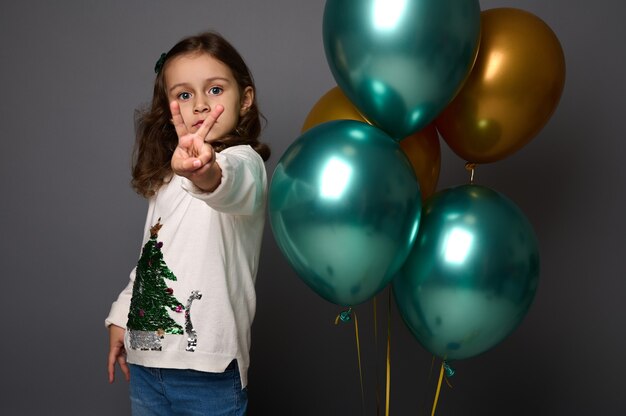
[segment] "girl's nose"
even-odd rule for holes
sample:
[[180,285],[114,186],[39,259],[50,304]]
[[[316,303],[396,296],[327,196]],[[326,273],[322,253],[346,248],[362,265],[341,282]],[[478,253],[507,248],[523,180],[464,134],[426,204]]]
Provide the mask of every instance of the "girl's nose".
[[210,108],[208,104],[205,100],[201,99],[200,99],[196,101],[194,108],[194,112],[197,113],[201,113],[206,112],[210,110]]

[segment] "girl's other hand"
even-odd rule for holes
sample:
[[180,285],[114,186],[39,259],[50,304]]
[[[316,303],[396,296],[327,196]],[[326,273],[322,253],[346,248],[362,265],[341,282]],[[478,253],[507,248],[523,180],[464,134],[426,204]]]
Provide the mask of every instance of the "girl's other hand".
[[109,325],[109,334],[110,342],[108,360],[108,375],[109,383],[113,383],[115,378],[115,363],[117,362],[127,381],[130,381],[130,372],[126,360],[126,353],[124,345],[124,341],[125,329],[115,325]]

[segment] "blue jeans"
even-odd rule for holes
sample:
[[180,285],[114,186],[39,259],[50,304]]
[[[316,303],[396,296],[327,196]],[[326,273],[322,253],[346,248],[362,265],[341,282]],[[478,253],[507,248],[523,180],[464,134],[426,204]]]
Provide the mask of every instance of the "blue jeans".
[[247,407],[247,390],[241,388],[240,374],[235,359],[223,373],[212,373],[190,370],[149,368],[137,365],[130,365],[130,395],[132,415],[137,416],[245,416]]

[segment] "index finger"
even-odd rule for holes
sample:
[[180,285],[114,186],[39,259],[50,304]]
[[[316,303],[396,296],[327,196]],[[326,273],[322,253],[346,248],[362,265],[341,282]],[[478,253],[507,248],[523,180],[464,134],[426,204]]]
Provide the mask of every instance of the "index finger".
[[216,105],[214,109],[210,112],[196,133],[200,137],[205,141],[206,137],[218,118],[224,112],[224,107],[220,105]]
[[180,110],[180,105],[175,100],[170,103],[170,110],[172,117],[172,122],[175,128],[177,135],[179,139],[189,133],[186,126],[184,123]]
[[108,372],[108,377],[109,383],[113,383],[115,379],[115,367],[116,357],[114,353],[110,352],[108,356],[107,368]]

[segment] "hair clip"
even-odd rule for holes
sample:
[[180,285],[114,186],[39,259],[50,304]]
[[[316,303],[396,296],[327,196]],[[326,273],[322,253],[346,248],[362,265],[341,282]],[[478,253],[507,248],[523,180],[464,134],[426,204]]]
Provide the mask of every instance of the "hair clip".
[[161,70],[165,62],[167,54],[166,53],[162,53],[156,63],[154,69],[155,73],[158,74]]

